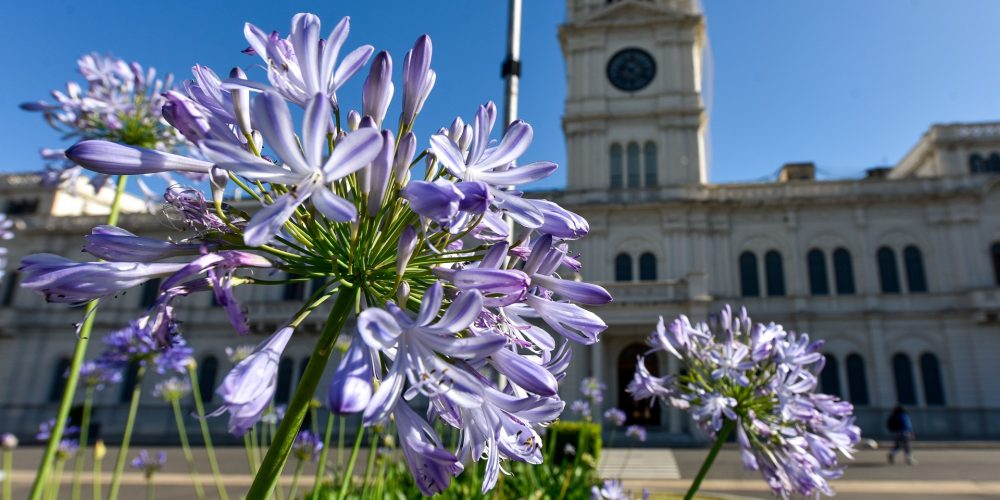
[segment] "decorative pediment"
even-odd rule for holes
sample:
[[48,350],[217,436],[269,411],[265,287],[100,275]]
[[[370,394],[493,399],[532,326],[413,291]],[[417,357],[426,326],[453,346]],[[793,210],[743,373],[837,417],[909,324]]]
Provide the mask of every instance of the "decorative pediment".
[[600,9],[579,20],[578,23],[616,23],[634,21],[648,21],[652,18],[677,18],[686,17],[687,13],[681,11],[675,8],[672,1],[666,4],[652,0],[617,0],[609,4],[606,8]]

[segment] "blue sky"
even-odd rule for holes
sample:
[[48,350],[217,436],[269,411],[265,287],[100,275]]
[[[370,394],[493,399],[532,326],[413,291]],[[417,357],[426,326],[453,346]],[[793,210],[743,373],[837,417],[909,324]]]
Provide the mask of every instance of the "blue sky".
[[[768,179],[784,161],[815,161],[824,177],[857,177],[868,167],[896,162],[932,123],[1000,119],[1000,44],[996,39],[1000,2],[985,0],[842,0],[835,2],[796,0],[705,0],[712,50],[711,179],[714,183]],[[5,7],[6,25],[0,34],[5,50],[5,78],[0,81],[0,172],[39,169],[38,148],[63,145],[38,116],[18,110],[19,102],[47,98],[49,90],[75,78],[75,58],[88,51],[109,53],[174,73],[178,79],[190,78],[190,66],[198,62],[223,73],[236,64],[248,68],[258,60],[239,53],[247,45],[241,34],[244,20],[286,33],[292,14],[305,10],[319,14],[328,30],[343,14],[353,17],[348,47],[369,43],[394,54],[397,76],[403,55],[418,35],[427,32],[433,39],[437,84],[417,127],[424,136],[459,115],[469,117],[484,100],[503,101],[499,67],[505,51],[506,1],[263,2],[141,2],[116,0],[97,2],[14,2]],[[565,91],[564,67],[556,32],[565,15],[565,3],[555,0],[527,0],[524,6],[522,116],[536,128],[535,142],[526,159],[566,162],[560,122]],[[340,94],[343,106],[357,105],[361,77]],[[557,188],[565,182],[562,171],[544,185]]]

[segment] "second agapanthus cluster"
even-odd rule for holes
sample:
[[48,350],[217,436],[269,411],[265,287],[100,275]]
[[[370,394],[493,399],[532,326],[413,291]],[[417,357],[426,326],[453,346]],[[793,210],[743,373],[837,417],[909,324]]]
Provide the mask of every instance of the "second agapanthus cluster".
[[821,341],[810,341],[808,335],[785,331],[781,325],[753,323],[743,308],[735,317],[728,306],[720,313],[715,331],[706,323],[692,324],[684,315],[666,325],[662,319],[648,340],[651,349],[647,356],[660,350],[681,359],[683,369],[679,375],[657,377],[650,373],[644,363],[644,356],[639,358],[635,375],[627,390],[637,399],[652,398],[689,411],[699,425],[710,437],[722,439],[735,430],[744,466],[751,470],[759,470],[774,493],[786,498],[790,495],[833,494],[828,481],[842,475],[837,453],[851,459],[861,431],[854,423],[853,406],[837,397],[816,392],[818,375],[824,364]]
[[[190,156],[103,140],[83,140],[66,153],[74,162],[107,176],[182,172],[210,177],[210,193],[173,186],[164,196],[171,211],[196,236],[180,241],[155,240],[110,227],[99,227],[87,238],[86,251],[105,261],[80,263],[52,255],[30,256],[22,266],[25,287],[36,289],[52,301],[77,304],[109,296],[161,277],[158,300],[110,345],[120,351],[185,352],[174,305],[177,298],[200,292],[213,293],[238,333],[249,333],[247,312],[234,295],[235,287],[307,280],[320,284],[287,323],[241,358],[217,390],[232,433],[241,434],[260,420],[275,394],[278,362],[302,321],[329,300],[334,303],[297,389],[309,397],[293,397],[275,440],[288,448],[269,452],[261,471],[291,454],[291,441],[279,438],[304,418],[306,407],[342,329],[353,336],[328,390],[327,405],[337,414],[361,413],[365,426],[396,429],[402,454],[423,493],[440,493],[472,460],[485,462],[484,492],[495,485],[506,459],[540,464],[542,441],[537,430],[557,418],[565,406],[556,392],[570,362],[568,342],[593,344],[607,325],[583,306],[605,304],[612,299],[603,288],[576,279],[581,264],[568,247],[588,232],[587,221],[551,202],[526,198],[516,186],[545,178],[557,168],[550,162],[519,163],[534,135],[528,123],[497,124],[497,107],[487,102],[467,121],[458,118],[430,137],[424,150],[412,127],[435,83],[430,37],[421,36],[402,60],[402,100],[399,121],[390,126],[387,111],[395,92],[392,57],[385,51],[375,54],[363,86],[360,107],[349,109],[337,90],[367,64],[375,49],[365,45],[340,57],[350,26],[346,17],[323,40],[318,17],[301,13],[293,18],[290,35],[269,34],[249,23],[245,30],[250,54],[259,56],[267,70],[267,83],[256,81],[236,67],[224,81],[208,68],[195,66],[195,80],[167,95],[163,115],[198,151]],[[249,215],[231,207],[223,200],[236,188],[260,203]],[[447,449],[431,422],[439,422],[458,430],[458,448]],[[292,107],[302,109],[300,127],[293,120]],[[357,316],[353,327],[344,328],[349,316]]]

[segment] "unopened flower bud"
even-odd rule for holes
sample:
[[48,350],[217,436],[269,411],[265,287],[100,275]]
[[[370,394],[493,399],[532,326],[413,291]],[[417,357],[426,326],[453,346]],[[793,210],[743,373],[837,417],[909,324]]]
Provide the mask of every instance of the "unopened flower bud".
[[473,136],[473,131],[472,126],[466,125],[461,135],[457,141],[456,141],[461,151],[465,151],[469,146],[470,143]]
[[13,434],[9,433],[5,433],[0,436],[0,447],[6,451],[10,451],[17,448],[19,442],[17,437]]
[[103,440],[97,439],[94,445],[94,456],[96,460],[101,460],[105,457],[107,453],[107,449],[105,445]]
[[409,169],[416,151],[417,142],[416,137],[411,131],[400,138],[393,165],[393,174],[397,184],[401,186],[407,184],[409,173]]
[[210,180],[213,198],[214,202],[221,203],[224,198],[224,192],[229,179],[227,171],[218,167],[213,166],[210,170]]
[[[243,134],[250,134],[252,130],[251,126],[250,109],[250,99],[249,90],[245,88],[233,88],[230,92],[231,94],[233,106],[240,129]],[[238,67],[234,67],[230,73],[230,78],[246,80],[247,76],[243,70]],[[259,145],[260,141],[255,138],[255,143]]]
[[347,120],[348,131],[354,131],[358,129],[360,124],[361,119],[361,115],[355,110],[348,111]]
[[397,290],[396,297],[397,305],[402,308],[405,308],[411,291],[410,286],[407,281],[402,282]]
[[461,117],[456,117],[450,127],[446,132],[450,139],[455,142],[458,143],[465,129],[465,124]]
[[417,244],[417,230],[412,226],[406,226],[401,232],[398,242],[397,250],[396,271],[398,276],[403,276]]

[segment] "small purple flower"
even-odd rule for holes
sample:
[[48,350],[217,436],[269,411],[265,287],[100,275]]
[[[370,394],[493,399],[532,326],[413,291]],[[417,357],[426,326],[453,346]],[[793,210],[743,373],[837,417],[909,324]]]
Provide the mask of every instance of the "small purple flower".
[[620,409],[616,408],[611,408],[606,410],[603,416],[605,420],[616,427],[620,427],[624,425],[627,417],[624,411]]
[[147,449],[141,449],[138,454],[131,462],[131,467],[143,472],[147,479],[151,478],[153,475],[164,467],[166,463],[166,452],[160,451],[154,456],[149,453]]
[[594,404],[598,404],[602,402],[604,393],[607,389],[607,385],[594,377],[587,377],[581,381],[580,390],[584,397],[588,399]]
[[122,373],[120,367],[108,363],[102,359],[86,361],[80,368],[80,379],[85,386],[94,388],[99,391],[103,390],[106,385],[119,383],[122,379]]
[[591,488],[591,500],[631,500],[631,493],[625,490],[620,480],[614,479],[605,479],[600,486],[596,485]]
[[[56,419],[52,418],[40,423],[35,437],[40,441],[46,441],[50,439],[52,431],[56,423]],[[68,421],[67,424],[64,428],[63,433],[64,437],[77,435],[79,428],[74,426],[68,425]]]
[[292,454],[300,461],[316,461],[317,457],[323,446],[321,438],[308,430],[302,430],[296,436],[292,446]]
[[591,415],[591,409],[590,405],[587,401],[581,400],[576,400],[571,403],[570,407],[571,411],[577,413],[580,417],[584,418],[589,419]]
[[632,425],[627,427],[625,432],[626,436],[639,442],[645,442],[647,438],[647,432],[645,428],[641,426],[637,425]]

